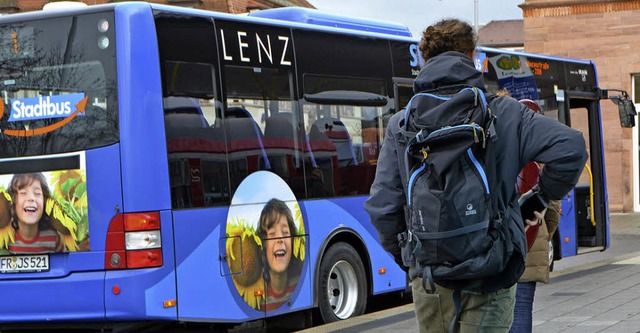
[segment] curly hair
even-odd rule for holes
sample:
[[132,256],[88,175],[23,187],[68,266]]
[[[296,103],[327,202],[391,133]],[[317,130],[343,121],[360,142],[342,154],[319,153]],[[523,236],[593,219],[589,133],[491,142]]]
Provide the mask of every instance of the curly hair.
[[472,26],[465,22],[457,19],[444,19],[431,26],[427,27],[423,32],[419,47],[423,58],[426,62],[431,58],[448,51],[455,51],[466,54],[471,55],[475,49],[476,45],[477,37]]
[[[18,228],[18,223],[15,204],[17,195],[20,189],[32,184],[36,180],[40,182],[43,194],[45,204],[46,204],[46,200],[50,195],[50,191],[46,179],[43,174],[38,172],[38,173],[15,174],[12,179],[8,191],[14,203],[12,210],[12,227],[17,230]],[[50,221],[47,215],[43,213],[42,217],[38,224],[38,228],[41,230],[48,229],[52,229]]]
[[[274,198],[266,203],[261,212],[259,219],[257,234],[261,239],[263,243],[266,242],[267,238],[268,229],[272,228],[279,220],[281,216],[285,217],[290,230],[290,237],[297,236],[297,229],[291,211],[284,201]],[[266,246],[263,245],[263,248],[261,254],[261,259],[263,262],[264,266],[263,276],[266,283],[270,283],[269,269],[266,257]]]

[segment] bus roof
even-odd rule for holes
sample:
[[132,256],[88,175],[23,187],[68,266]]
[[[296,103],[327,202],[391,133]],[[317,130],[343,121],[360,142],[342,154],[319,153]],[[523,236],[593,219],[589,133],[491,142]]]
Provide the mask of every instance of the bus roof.
[[559,61],[576,63],[594,65],[593,61],[573,58],[569,58],[539,54],[508,50],[504,49],[493,48],[481,46],[476,47],[476,51],[485,52],[490,52],[494,53],[519,55],[528,57],[532,57],[540,59],[553,60]]
[[299,7],[292,7],[268,9],[250,13],[249,15],[242,15],[208,11],[197,9],[152,3],[151,5],[154,10],[164,11],[189,15],[193,15],[232,20],[247,23],[256,23],[274,26],[320,31],[352,35],[356,35],[398,40],[409,42],[417,42],[407,27],[401,24],[387,21],[380,21],[334,14],[323,12],[318,10]]
[[359,31],[373,32],[399,36],[412,37],[410,30],[404,25],[394,22],[380,21],[334,14],[320,11],[319,10],[299,7],[284,7],[278,8],[263,10],[250,13],[249,16],[267,18],[285,21],[292,22],[347,29]]
[[[50,17],[66,16],[73,14],[95,12],[124,7],[134,12],[141,6],[149,6],[154,10],[170,12],[180,14],[225,19],[249,23],[258,23],[268,25],[345,34],[376,37],[418,43],[418,39],[414,38],[407,26],[394,22],[374,20],[335,14],[308,8],[296,7],[288,7],[269,9],[253,12],[248,15],[240,15],[169,5],[141,2],[115,2],[117,3],[101,4],[57,10],[43,10],[0,16],[0,23],[8,23]],[[513,54],[544,59],[594,65],[593,61],[522,52],[488,47],[478,46],[477,51],[507,54]]]
[[257,23],[274,26],[322,31],[352,35],[368,36],[389,39],[393,39],[411,42],[418,42],[412,36],[410,30],[404,25],[398,23],[346,16],[323,12],[318,10],[298,7],[291,7],[262,10],[245,15],[232,14],[185,7],[143,2],[117,2],[115,3],[91,5],[84,7],[67,8],[58,10],[44,10],[12,14],[0,17],[0,22],[8,23],[29,20],[72,15],[76,14],[112,10],[116,8],[122,8],[126,11],[136,12],[142,6],[149,6],[153,10],[189,15],[232,20],[247,23]]

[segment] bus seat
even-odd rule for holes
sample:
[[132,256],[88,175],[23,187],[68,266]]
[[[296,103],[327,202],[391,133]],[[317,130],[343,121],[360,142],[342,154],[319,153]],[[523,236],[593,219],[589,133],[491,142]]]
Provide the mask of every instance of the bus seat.
[[294,126],[293,114],[290,112],[273,112],[265,121],[265,148],[270,151],[269,155],[272,159],[272,164],[277,170],[275,171],[282,176],[295,177],[299,174],[295,170],[302,165],[298,158],[300,154],[296,154],[296,146],[295,139],[300,137],[296,133]]
[[309,130],[308,139],[310,152],[314,158],[313,167],[319,169],[318,174],[322,176],[322,180],[324,185],[325,191],[331,196],[335,194],[335,189],[339,189],[340,179],[337,150],[335,143],[326,135],[324,130],[317,127],[321,124],[316,121]]
[[[228,154],[243,152],[242,155],[246,157],[248,161],[260,157],[263,161],[266,169],[271,169],[270,164],[264,149],[263,140],[263,134],[260,128],[253,118],[248,110],[242,107],[229,107],[224,112],[224,117],[222,121],[228,139],[227,140]],[[257,164],[249,170],[258,169]]]
[[252,118],[252,117],[249,111],[243,107],[229,107],[224,111],[225,118]]
[[185,97],[168,97],[164,99],[165,125],[169,152],[192,152],[221,153],[225,153],[223,133],[221,129],[209,127],[208,122],[204,116],[197,100]]
[[265,137],[291,138],[293,141],[294,135],[294,129],[293,124],[292,113],[288,112],[279,112],[272,115],[266,119],[265,126]]
[[357,165],[358,163],[353,148],[349,133],[346,127],[342,121],[336,118],[329,117],[325,117],[317,120],[313,123],[312,128],[325,134],[327,138],[333,142],[336,148],[338,159],[340,163]]
[[203,114],[198,102],[194,99],[186,97],[168,97],[163,100],[166,125],[168,127],[175,127],[206,128],[210,126]]
[[257,141],[261,141],[263,134],[260,128],[252,117],[247,109],[240,107],[232,107],[225,110],[223,122],[225,129],[230,140],[252,139],[256,139]]

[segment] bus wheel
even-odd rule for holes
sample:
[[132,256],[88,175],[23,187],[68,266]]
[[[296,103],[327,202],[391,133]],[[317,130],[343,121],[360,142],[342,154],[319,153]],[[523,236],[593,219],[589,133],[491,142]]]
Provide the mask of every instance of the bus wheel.
[[363,264],[361,259],[355,249],[343,241],[332,245],[323,258],[320,266],[318,300],[319,311],[322,318],[325,323],[333,322],[349,318],[363,314],[366,308],[367,296],[367,281]]

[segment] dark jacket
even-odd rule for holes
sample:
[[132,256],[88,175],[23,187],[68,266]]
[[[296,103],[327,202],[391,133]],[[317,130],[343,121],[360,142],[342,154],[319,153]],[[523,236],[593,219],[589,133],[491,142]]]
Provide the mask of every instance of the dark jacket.
[[[548,198],[554,200],[561,199],[576,184],[587,159],[585,144],[582,134],[550,118],[533,112],[511,97],[498,97],[491,100],[489,106],[496,117],[495,125],[496,135],[495,145],[496,157],[497,188],[492,189],[500,211],[505,213],[509,204],[513,207],[518,197],[515,187],[518,174],[525,164],[531,160],[545,164],[539,180],[540,189]],[[370,191],[370,197],[364,205],[378,233],[382,245],[402,268],[401,251],[398,241],[397,235],[407,229],[404,216],[407,178],[402,143],[404,136],[401,132],[401,124],[404,120],[403,112],[399,112],[389,119],[385,137],[378,160],[375,179]],[[414,83],[414,91],[418,92],[456,84],[466,84],[486,90],[482,74],[475,69],[473,61],[467,55],[450,51],[430,59],[422,69]],[[523,223],[518,211],[516,222]],[[410,276],[415,277],[415,272],[409,270]]]

